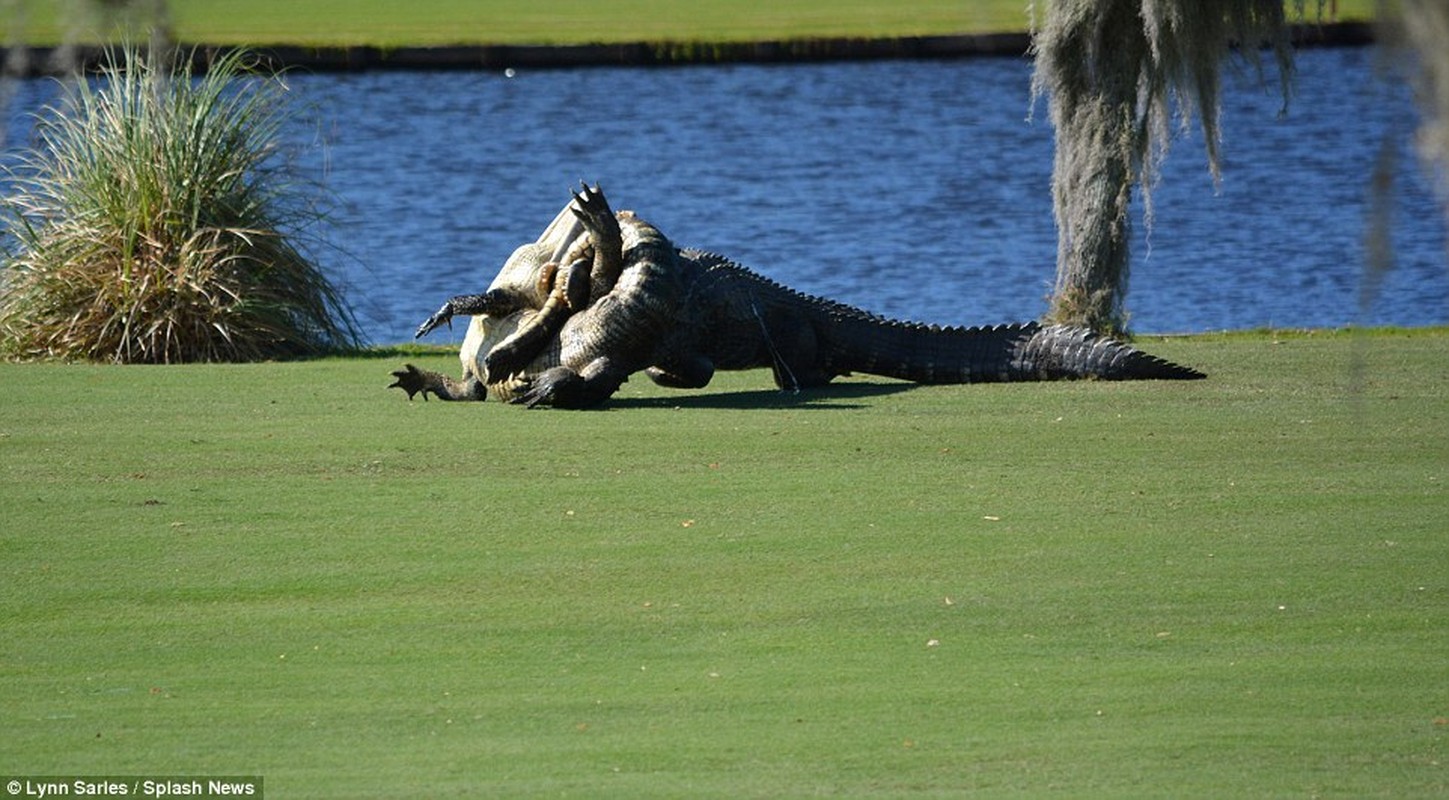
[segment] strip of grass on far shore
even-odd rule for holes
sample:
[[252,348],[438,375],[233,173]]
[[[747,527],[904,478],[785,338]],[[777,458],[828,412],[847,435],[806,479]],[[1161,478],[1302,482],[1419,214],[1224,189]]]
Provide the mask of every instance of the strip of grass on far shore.
[[[809,38],[876,38],[1027,31],[1032,21],[1023,0],[900,0],[809,0],[787,3],[735,0],[682,3],[672,0],[618,0],[606,4],[584,0],[554,0],[545,4],[528,0],[434,0],[406,4],[387,0],[171,0],[167,4],[174,37],[181,42],[219,44],[401,47],[464,44],[575,44],[653,41],[732,42]],[[22,11],[10,24],[22,24],[24,40],[37,45],[54,45],[65,39],[97,42],[113,37],[112,22],[104,19],[62,20],[57,14],[73,5],[44,0],[19,0]],[[1372,19],[1372,0],[1334,0],[1338,21]]]
[[[767,372],[726,374],[700,392],[668,391],[636,379],[606,411],[565,413],[483,404],[410,403],[384,386],[404,355],[275,364],[132,367],[0,363],[7,404],[0,425],[0,696],[5,699],[0,761],[10,775],[261,775],[275,797],[529,796],[642,797],[958,796],[1427,797],[1449,793],[1449,370],[1449,330],[1355,336],[1338,332],[1140,340],[1141,348],[1209,372],[1207,381],[917,387],[866,378],[798,397],[773,391]],[[404,356],[432,369],[457,370],[454,355],[417,349]]]

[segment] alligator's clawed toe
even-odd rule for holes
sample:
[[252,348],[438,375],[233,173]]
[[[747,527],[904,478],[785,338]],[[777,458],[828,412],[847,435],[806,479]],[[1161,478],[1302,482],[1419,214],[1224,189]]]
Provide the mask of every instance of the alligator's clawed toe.
[[512,376],[522,371],[526,361],[516,347],[505,344],[496,347],[485,356],[483,360],[485,373],[490,381],[499,380]]
[[395,371],[391,373],[396,380],[386,388],[398,388],[406,392],[410,402],[416,394],[422,394],[424,401],[428,400],[427,380],[423,372],[411,364],[405,364],[403,370]]
[[510,402],[532,408],[540,406],[549,406],[575,409],[584,407],[582,392],[585,383],[582,377],[567,367],[555,367],[533,377],[527,386],[516,393]]
[[516,388],[513,396],[509,400],[509,404],[522,405],[531,409],[548,402],[547,391],[536,384]]
[[509,400],[510,404],[522,405],[528,408],[533,408],[551,403],[553,392],[552,382],[546,379],[539,379],[543,376],[530,376],[526,381],[515,387],[513,396]]
[[582,207],[586,208],[603,199],[603,193],[598,183],[591,186],[585,181],[581,180],[579,190],[571,193],[575,201]]
[[451,302],[446,304],[421,324],[415,332],[415,338],[421,338],[441,326],[446,324],[451,331],[451,320],[454,314]]
[[598,229],[608,221],[613,219],[613,213],[607,201],[598,185],[591,187],[586,184],[581,183],[581,191],[573,193],[574,202],[571,206],[574,215],[588,226],[594,229]]

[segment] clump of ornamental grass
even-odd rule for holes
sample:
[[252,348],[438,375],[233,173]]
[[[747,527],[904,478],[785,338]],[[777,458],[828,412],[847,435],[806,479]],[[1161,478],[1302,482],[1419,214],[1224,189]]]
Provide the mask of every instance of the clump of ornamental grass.
[[61,102],[38,116],[35,147],[10,174],[13,188],[5,203],[6,265],[0,272],[0,354],[13,359],[56,359],[140,363],[259,360],[313,355],[357,346],[359,336],[349,308],[307,252],[322,242],[316,188],[293,180],[276,144],[285,115],[280,95],[287,87],[276,77],[256,75],[242,52],[222,56],[201,76],[193,76],[188,59],[158,64],[128,47],[118,56],[112,53],[97,79],[73,81]]

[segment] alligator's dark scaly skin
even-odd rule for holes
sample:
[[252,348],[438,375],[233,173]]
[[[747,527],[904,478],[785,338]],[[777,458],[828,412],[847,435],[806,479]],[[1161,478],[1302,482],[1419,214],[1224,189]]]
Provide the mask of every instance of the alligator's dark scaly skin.
[[[476,315],[462,354],[466,374],[462,382],[409,366],[393,384],[412,395],[433,393],[444,399],[481,399],[489,393],[531,406],[589,408],[605,402],[631,374],[643,370],[659,384],[682,388],[703,388],[715,371],[770,367],[779,388],[790,390],[822,386],[840,375],[857,372],[935,384],[1096,378],[1109,380],[1202,378],[1204,374],[1157,358],[1084,329],[1032,323],[968,328],[930,326],[887,319],[840,303],[795,292],[719,255],[677,247],[654,227],[628,212],[608,216],[602,194],[586,188],[535,243],[519,248],[486,294],[453,298],[419,330],[420,335],[458,312]],[[543,277],[560,268],[541,254],[573,253],[579,269],[592,266],[587,307],[558,298],[569,293]],[[497,370],[499,346],[508,353],[507,370]],[[560,224],[571,210],[578,222]]]

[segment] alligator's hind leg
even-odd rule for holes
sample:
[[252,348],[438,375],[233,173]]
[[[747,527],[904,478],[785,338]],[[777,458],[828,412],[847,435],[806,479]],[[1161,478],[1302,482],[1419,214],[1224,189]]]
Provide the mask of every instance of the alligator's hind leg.
[[593,261],[590,273],[590,290],[593,300],[601,297],[612,290],[623,268],[623,242],[620,224],[598,184],[592,187],[582,184],[580,192],[575,193],[570,209],[588,231],[588,239],[593,251]]
[[762,319],[760,323],[772,373],[777,387],[784,391],[794,392],[804,389],[825,386],[837,375],[821,364],[819,340],[813,328],[791,321],[779,321],[769,325]]

